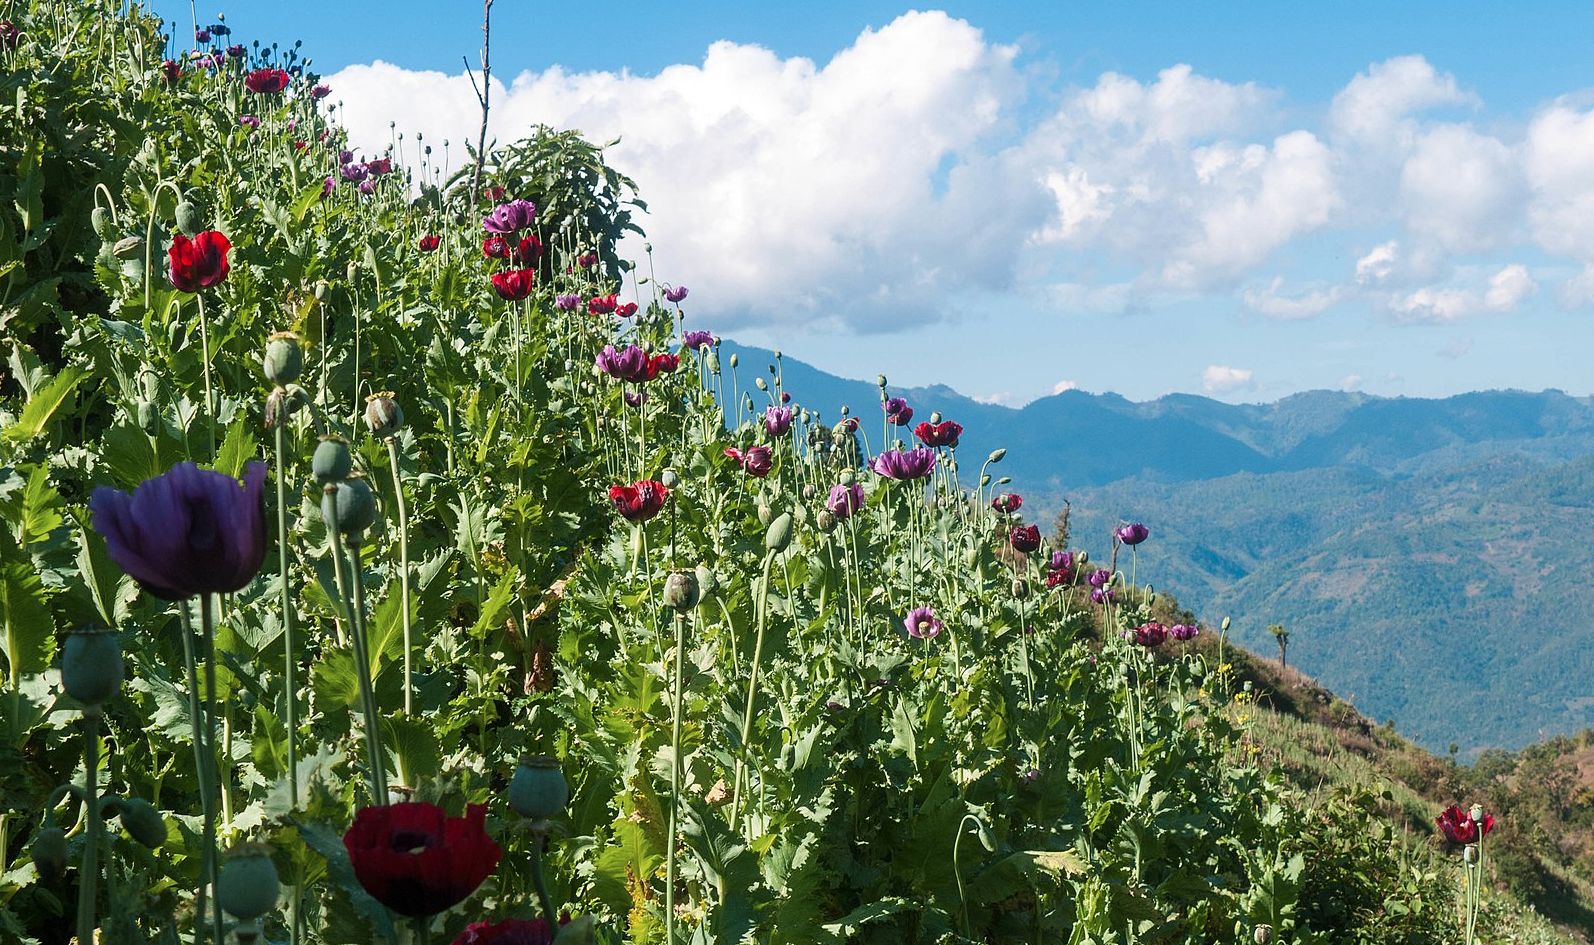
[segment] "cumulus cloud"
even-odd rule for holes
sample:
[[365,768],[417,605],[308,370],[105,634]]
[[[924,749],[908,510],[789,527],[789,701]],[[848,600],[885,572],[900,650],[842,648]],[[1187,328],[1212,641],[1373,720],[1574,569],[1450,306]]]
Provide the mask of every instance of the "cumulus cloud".
[[1204,389],[1210,393],[1230,393],[1256,388],[1252,370],[1223,366],[1213,365],[1206,368],[1202,375]]
[[1360,375],[1352,374],[1346,376],[1341,382],[1340,389],[1345,392],[1353,392],[1358,390],[1364,385],[1364,378]]
[[1056,383],[1053,387],[1051,392],[1053,395],[1060,394],[1067,391],[1080,389],[1080,384],[1072,380],[1063,380]]
[[1451,285],[1429,286],[1389,299],[1389,310],[1398,322],[1449,323],[1488,313],[1498,314],[1511,312],[1538,291],[1538,285],[1524,264],[1511,264],[1494,273],[1482,285]]
[[1315,317],[1344,300],[1349,293],[1348,287],[1338,285],[1325,288],[1310,289],[1298,295],[1285,294],[1283,277],[1275,277],[1266,287],[1246,289],[1244,300],[1247,307],[1268,317],[1283,320],[1299,320]]

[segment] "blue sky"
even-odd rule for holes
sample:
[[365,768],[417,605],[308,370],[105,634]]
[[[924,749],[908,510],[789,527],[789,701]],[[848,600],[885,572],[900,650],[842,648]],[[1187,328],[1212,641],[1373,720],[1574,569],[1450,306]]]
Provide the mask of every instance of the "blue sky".
[[[882,370],[900,384],[947,383],[971,395],[1017,405],[1069,385],[1147,399],[1178,390],[1252,402],[1319,387],[1425,397],[1496,386],[1590,392],[1587,358],[1594,331],[1594,60],[1585,51],[1594,11],[1562,4],[1340,3],[949,4],[919,12],[886,3],[548,4],[498,0],[494,7],[495,135],[507,141],[535,120],[581,129],[592,138],[623,137],[609,159],[640,182],[660,279],[691,286],[688,324],[785,351],[834,373],[864,378]],[[385,147],[389,124],[461,141],[476,120],[460,57],[478,54],[481,3],[391,0],[363,17],[298,0],[228,10],[237,37],[305,44],[357,142]],[[162,0],[155,8],[188,27],[188,7]]]

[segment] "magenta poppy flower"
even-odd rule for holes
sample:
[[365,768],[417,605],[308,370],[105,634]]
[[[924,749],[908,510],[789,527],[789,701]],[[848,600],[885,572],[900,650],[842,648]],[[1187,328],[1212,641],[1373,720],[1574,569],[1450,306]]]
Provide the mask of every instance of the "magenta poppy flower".
[[200,44],[209,43],[211,40],[211,33],[207,30],[202,28],[195,31],[195,42]]
[[651,480],[643,480],[627,485],[615,485],[610,487],[609,498],[620,515],[629,521],[636,522],[645,521],[653,517],[661,510],[670,490],[661,483]]
[[1171,639],[1182,642],[1186,642],[1196,638],[1200,632],[1199,627],[1194,625],[1176,624],[1168,629],[1168,634]]
[[909,636],[918,639],[930,639],[939,634],[943,628],[943,623],[936,617],[932,608],[926,606],[912,609],[905,620],[905,626]]
[[682,341],[684,347],[700,351],[704,348],[709,347],[713,344],[713,334],[708,331],[690,331],[683,334]]
[[261,121],[258,117],[252,116],[240,116],[239,121],[239,125],[254,129],[258,129],[261,125]]
[[571,293],[564,293],[556,296],[554,306],[557,309],[561,311],[573,311],[579,307],[580,299],[578,295]]
[[368,179],[358,183],[356,189],[362,195],[370,195],[375,192],[376,182],[374,179]]
[[368,170],[370,174],[374,176],[382,176],[391,173],[392,169],[392,163],[390,158],[380,158],[367,163]]
[[1149,537],[1149,530],[1144,524],[1134,523],[1118,528],[1115,533],[1117,540],[1126,545],[1132,546],[1137,545]]
[[227,47],[226,52],[229,57],[235,59],[242,59],[246,54],[246,48],[241,44],[235,44]]
[[315,86],[311,91],[310,94],[313,99],[318,100],[328,97],[332,91],[329,86],[323,84]]
[[772,471],[772,450],[766,446],[755,446],[744,452],[734,448],[728,448],[723,451],[725,455],[735,461],[751,476],[761,479],[766,477]]
[[838,484],[831,487],[826,507],[838,519],[845,520],[862,508],[865,502],[865,495],[862,484],[856,482],[849,484]]
[[1004,493],[993,498],[991,503],[992,509],[1005,514],[1010,514],[1017,511],[1022,507],[1023,501],[1022,497],[1017,494]]
[[642,348],[632,345],[623,350],[616,350],[613,345],[606,345],[604,349],[595,359],[595,366],[601,371],[620,380],[641,383],[656,379],[660,373],[672,372],[678,368],[679,358],[673,354],[650,355]]
[[330,195],[336,188],[336,178],[329,176],[324,179],[320,197],[324,199]]
[[490,278],[493,286],[500,298],[509,301],[519,301],[528,297],[534,291],[536,274],[535,270],[516,270],[494,273]]
[[793,415],[792,408],[772,405],[766,409],[764,424],[770,436],[784,436],[791,430]]
[[1091,591],[1090,598],[1093,603],[1102,604],[1114,601],[1116,598],[1116,593],[1114,589],[1105,587],[1097,587]]
[[227,254],[231,247],[228,238],[218,231],[202,231],[191,240],[181,233],[175,235],[169,251],[169,278],[173,286],[181,292],[196,293],[201,289],[215,286],[225,280],[229,270]]
[[951,421],[944,421],[937,424],[922,421],[915,429],[915,436],[928,447],[944,447],[955,448],[963,431],[963,426]]
[[1435,819],[1447,841],[1457,844],[1470,844],[1476,842],[1492,830],[1495,820],[1491,814],[1483,813],[1481,820],[1473,821],[1470,812],[1465,812],[1455,805],[1451,805]]
[[343,163],[338,171],[343,180],[353,183],[363,182],[369,175],[369,168],[367,164],[357,162]]
[[1111,583],[1112,573],[1105,569],[1096,569],[1089,574],[1088,581],[1092,587],[1101,588]]
[[623,399],[626,404],[633,408],[640,409],[645,403],[647,399],[647,391],[625,391],[623,394]]
[[250,71],[245,78],[245,88],[252,93],[274,93],[283,91],[289,85],[289,76],[287,72],[279,68],[264,68]]
[[483,228],[489,232],[505,235],[511,234],[531,226],[535,218],[535,206],[528,200],[512,200],[494,208],[483,220]]
[[890,423],[897,426],[904,426],[911,422],[913,411],[904,398],[895,397],[882,401],[882,407]]
[[248,584],[263,563],[266,547],[264,492],[267,467],[254,461],[246,465],[243,484],[227,475],[186,462],[140,484],[131,495],[105,486],[96,488],[89,500],[92,528],[104,537],[109,556],[147,591],[164,600],[174,601],[207,593],[233,593]]
[[1054,551],[1051,555],[1048,561],[1048,568],[1051,570],[1071,570],[1073,566],[1074,556],[1071,552],[1065,551]]
[[[507,919],[494,923],[484,921],[469,924],[450,945],[552,945],[555,939],[555,932],[544,918],[525,919]],[[561,919],[561,923],[568,921],[567,917]]]
[[1034,525],[1015,526],[1010,530],[1009,539],[1010,546],[1016,551],[1027,554],[1038,549],[1041,543],[1041,535],[1039,527]]
[[907,481],[920,479],[929,475],[936,465],[936,455],[933,450],[923,447],[907,451],[888,451],[877,456],[871,465],[873,471],[885,478]]
[[1135,628],[1124,631],[1124,636],[1140,646],[1147,648],[1154,648],[1163,644],[1168,639],[1168,629],[1163,625],[1156,622],[1148,622]]
[[664,292],[665,299],[669,302],[677,304],[685,299],[689,293],[689,289],[684,286],[677,286],[668,288]]

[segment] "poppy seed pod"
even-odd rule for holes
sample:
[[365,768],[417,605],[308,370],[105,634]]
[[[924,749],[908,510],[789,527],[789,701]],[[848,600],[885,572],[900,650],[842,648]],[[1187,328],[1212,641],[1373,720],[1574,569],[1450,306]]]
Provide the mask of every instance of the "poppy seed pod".
[[278,332],[269,337],[262,360],[263,373],[267,380],[280,388],[299,380],[303,369],[303,353],[297,336],[291,332]]
[[838,478],[838,482],[842,485],[851,486],[856,480],[856,476],[854,471],[850,469],[846,469],[841,472]]
[[246,921],[259,918],[276,907],[280,894],[280,880],[268,847],[258,844],[242,844],[230,851],[222,865],[216,882],[215,893],[217,902],[227,913]]
[[134,840],[148,848],[153,849],[160,847],[167,838],[167,829],[164,817],[149,801],[137,797],[119,798],[118,805],[122,824]]
[[717,350],[710,349],[705,356],[705,361],[710,372],[717,375],[721,372],[721,366],[719,356]]
[[760,377],[755,379],[755,386],[761,391],[768,391],[768,385],[764,378]]
[[364,420],[372,435],[379,438],[384,438],[394,435],[404,424],[404,415],[402,409],[390,391],[385,391],[367,397]]
[[879,387],[883,389],[888,386],[887,376],[882,373],[877,376],[877,383]]
[[660,480],[661,484],[668,488],[675,488],[679,483],[679,473],[672,467],[667,467],[661,471]]
[[375,522],[377,508],[374,493],[363,478],[353,478],[337,484],[335,498],[338,527],[340,534],[352,538],[357,538]]
[[120,645],[109,631],[90,627],[68,635],[63,651],[61,672],[63,688],[87,710],[96,709],[119,689],[125,678],[125,670]]
[[1260,924],[1255,927],[1253,934],[1253,941],[1258,945],[1268,945],[1272,940],[1272,929],[1271,925],[1265,924]]
[[686,614],[696,607],[701,597],[699,585],[694,571],[678,570],[670,573],[666,579],[663,592],[663,602],[679,614]]
[[34,839],[31,851],[35,867],[40,876],[47,881],[54,881],[64,874],[67,863],[67,848],[65,831],[60,827],[52,823],[40,829]]
[[511,808],[525,818],[535,820],[547,820],[564,814],[570,799],[569,787],[557,759],[551,756],[521,756],[509,788],[509,802]]
[[942,419],[942,414],[938,411],[933,411],[929,417],[929,421],[932,425],[941,423]]
[[136,407],[138,425],[149,435],[154,436],[159,428],[160,410],[153,402],[139,398]]
[[324,484],[338,482],[348,478],[353,466],[352,456],[346,440],[337,436],[327,436],[322,438],[312,456],[312,471],[315,477]]
[[774,552],[784,551],[790,543],[793,530],[793,520],[790,513],[782,513],[770,523],[765,542],[766,550]]

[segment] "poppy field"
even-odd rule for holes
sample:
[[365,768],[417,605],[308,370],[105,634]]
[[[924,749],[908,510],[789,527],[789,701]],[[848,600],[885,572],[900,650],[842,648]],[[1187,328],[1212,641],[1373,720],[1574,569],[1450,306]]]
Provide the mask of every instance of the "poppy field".
[[352,943],[1459,942],[1477,937],[1479,855],[1494,818],[1451,809],[1447,837],[1469,853],[1439,871],[1413,866],[1407,840],[1366,841],[1374,812],[1358,802],[1305,797],[1247,751],[1248,702],[1225,659],[1224,627],[1204,627],[1153,593],[1157,533],[1131,520],[1109,534],[1072,536],[1035,522],[995,454],[960,454],[957,418],[921,416],[880,377],[877,403],[806,403],[774,363],[738,363],[693,311],[712,274],[691,285],[620,252],[643,204],[630,181],[577,133],[546,128],[479,156],[397,133],[377,154],[351,146],[331,119],[336,99],[296,50],[232,36],[225,23],[164,24],[104,0],[5,4],[0,145],[0,421],[0,618],[5,632],[0,824],[0,941]]

